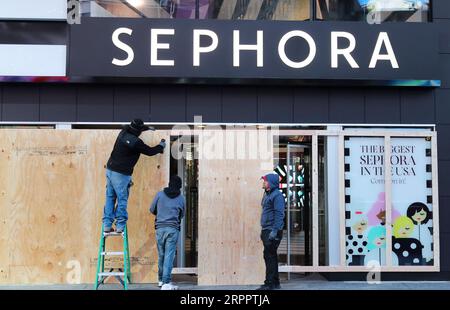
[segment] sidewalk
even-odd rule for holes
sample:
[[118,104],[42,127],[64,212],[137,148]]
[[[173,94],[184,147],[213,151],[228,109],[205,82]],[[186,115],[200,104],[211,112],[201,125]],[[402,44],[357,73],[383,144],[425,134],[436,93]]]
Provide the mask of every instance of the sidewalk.
[[[303,278],[292,279],[291,281],[284,280],[281,284],[283,290],[450,290],[450,281],[444,281],[440,282],[434,281],[385,281],[378,284],[371,284],[361,281],[328,281],[318,276],[313,275]],[[56,285],[0,285],[0,290],[92,290],[94,284],[80,284],[76,285],[62,284]],[[176,280],[176,285],[178,285],[180,290],[253,290],[259,287],[255,285],[243,286],[199,286],[189,279]],[[130,284],[130,290],[159,290],[156,284]],[[122,290],[121,286],[117,284],[108,284],[100,287],[100,289],[113,290]]]

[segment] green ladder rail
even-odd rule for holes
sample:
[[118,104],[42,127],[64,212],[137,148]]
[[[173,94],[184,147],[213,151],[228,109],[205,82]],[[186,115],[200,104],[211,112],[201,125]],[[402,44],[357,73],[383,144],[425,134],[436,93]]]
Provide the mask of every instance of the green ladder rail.
[[[102,228],[98,253],[98,257],[96,277],[94,287],[95,291],[102,285],[107,278],[113,276],[121,283],[125,290],[128,290],[128,287],[131,282],[131,273],[129,252],[129,248],[127,227],[126,225],[124,231],[121,233],[113,232],[109,233],[105,233],[102,226]],[[121,256],[123,255],[124,269],[119,268],[118,271],[111,269],[105,273],[105,256]],[[123,241],[123,252],[109,252],[105,250],[106,246],[106,239],[110,237],[122,237]]]

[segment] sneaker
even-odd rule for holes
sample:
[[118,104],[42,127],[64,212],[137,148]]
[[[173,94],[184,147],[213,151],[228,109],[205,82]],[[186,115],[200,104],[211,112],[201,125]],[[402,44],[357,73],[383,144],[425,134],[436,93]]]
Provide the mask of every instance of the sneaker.
[[114,229],[111,227],[107,228],[104,228],[104,233],[110,233],[114,232]]
[[158,282],[158,287],[162,287],[163,286],[163,282],[161,281]]
[[122,228],[116,228],[116,233],[121,234],[123,233],[124,229]]
[[171,283],[166,283],[168,284],[163,284],[161,288],[161,290],[178,290],[178,286],[176,286]]

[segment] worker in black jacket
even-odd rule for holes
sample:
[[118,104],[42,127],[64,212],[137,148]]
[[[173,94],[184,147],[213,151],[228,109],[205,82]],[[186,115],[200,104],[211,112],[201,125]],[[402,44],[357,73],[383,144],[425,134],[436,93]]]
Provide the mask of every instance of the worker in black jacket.
[[104,207],[103,224],[103,228],[105,232],[113,232],[112,224],[116,220],[116,232],[121,233],[124,229],[128,218],[127,205],[129,194],[129,189],[132,183],[132,177],[133,170],[141,154],[152,156],[158,154],[163,153],[166,145],[164,139],[157,145],[153,147],[146,145],[139,137],[142,132],[151,129],[145,125],[141,119],[136,119],[122,129],[116,140],[113,150],[107,163],[106,176],[106,202]]

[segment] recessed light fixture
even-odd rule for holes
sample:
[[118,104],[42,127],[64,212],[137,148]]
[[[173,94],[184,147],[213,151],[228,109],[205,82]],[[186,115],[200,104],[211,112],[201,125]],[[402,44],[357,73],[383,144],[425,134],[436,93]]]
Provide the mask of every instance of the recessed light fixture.
[[146,2],[143,0],[127,0],[127,2],[131,5],[135,7],[139,7],[143,5]]

